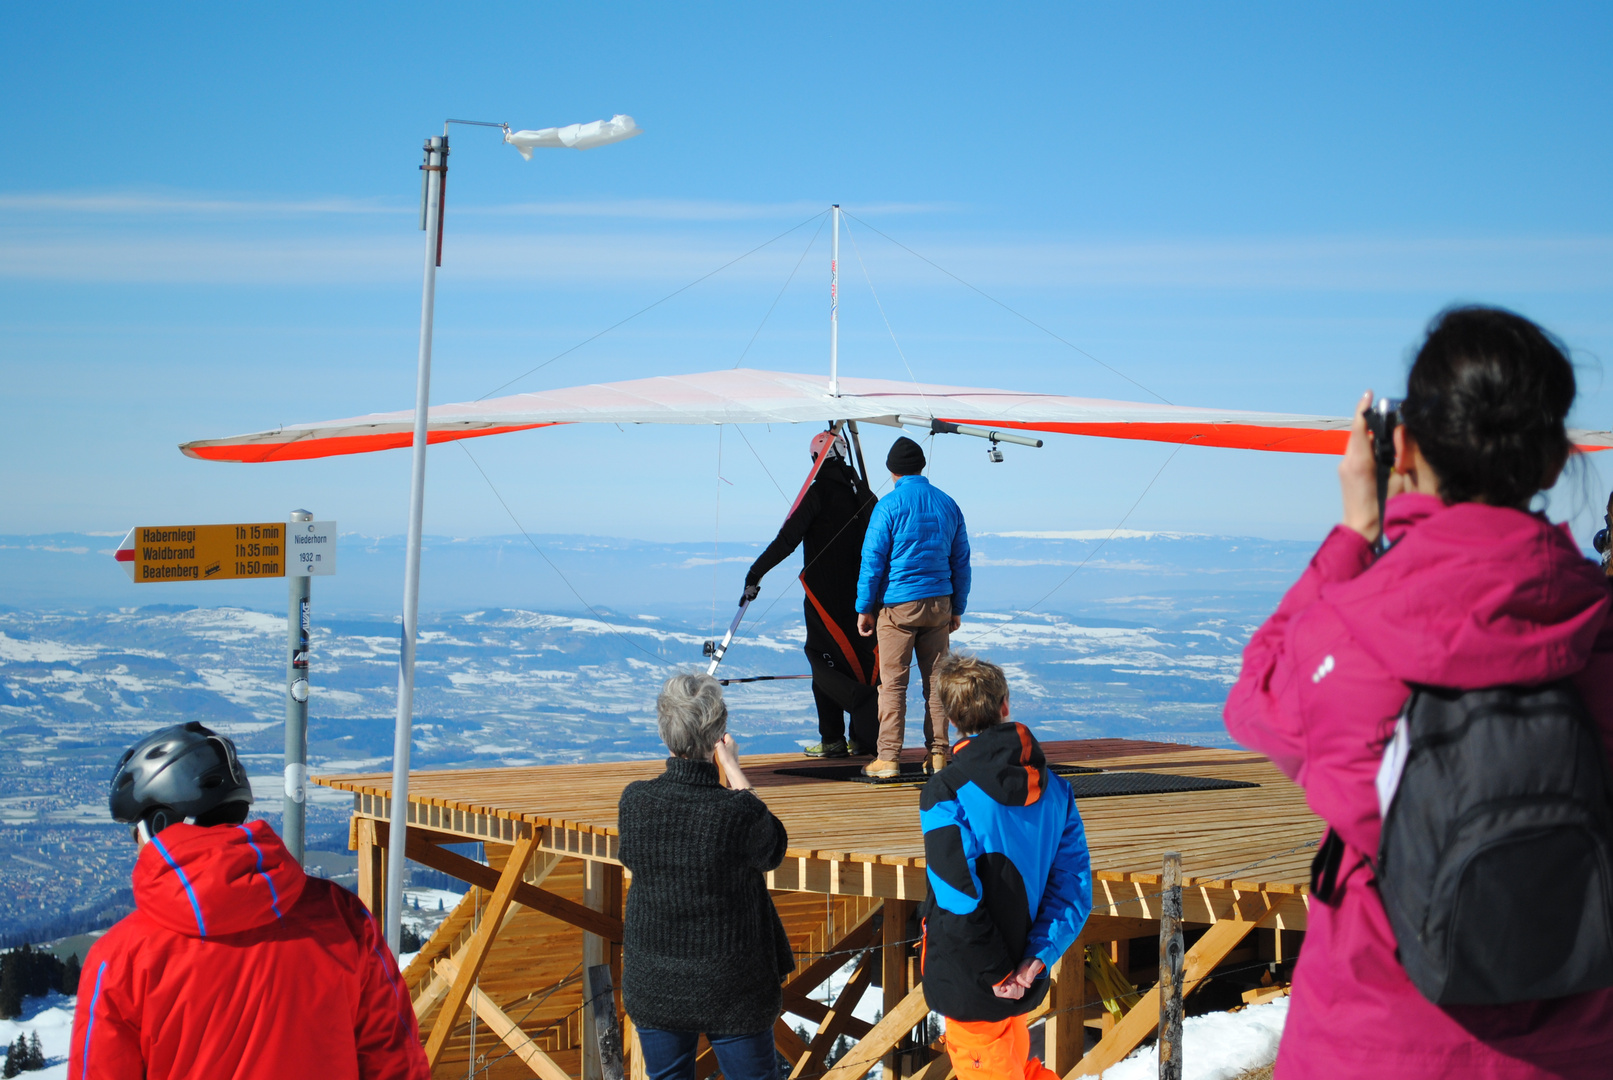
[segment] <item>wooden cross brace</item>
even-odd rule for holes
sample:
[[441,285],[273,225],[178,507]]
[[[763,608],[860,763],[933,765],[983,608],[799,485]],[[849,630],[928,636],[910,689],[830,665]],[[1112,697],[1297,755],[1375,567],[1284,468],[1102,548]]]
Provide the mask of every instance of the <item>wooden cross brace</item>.
[[435,1068],[462,1010],[465,1005],[516,892],[528,863],[537,849],[540,834],[535,829],[531,835],[517,840],[502,874],[495,872],[497,880],[481,922],[459,962],[459,969],[446,995],[426,1044],[426,1055],[429,1067]]

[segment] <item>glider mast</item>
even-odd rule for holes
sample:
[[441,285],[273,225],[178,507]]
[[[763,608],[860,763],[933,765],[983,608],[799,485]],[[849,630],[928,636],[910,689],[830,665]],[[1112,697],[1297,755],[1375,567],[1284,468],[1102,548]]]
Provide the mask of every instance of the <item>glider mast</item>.
[[838,372],[838,273],[841,209],[839,204],[833,204],[831,209],[833,224],[831,258],[830,301],[830,366],[828,390],[831,397],[839,397]]

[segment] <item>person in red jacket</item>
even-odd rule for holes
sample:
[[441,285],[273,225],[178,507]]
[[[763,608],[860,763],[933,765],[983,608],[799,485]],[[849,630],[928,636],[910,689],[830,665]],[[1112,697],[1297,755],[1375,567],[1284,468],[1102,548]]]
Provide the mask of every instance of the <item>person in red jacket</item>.
[[131,824],[140,850],[132,879],[136,909],[90,947],[79,987],[67,1075],[73,1080],[275,1080],[317,1076],[321,1080],[428,1080],[429,1074],[408,992],[379,926],[357,898],[332,882],[308,877],[265,821],[245,821],[253,795],[231,741],[194,722],[157,731],[124,752],[112,781],[110,799],[113,819]]
[[[1304,789],[1307,802],[1345,844],[1331,901],[1313,898],[1276,1067],[1277,1078],[1489,1078],[1606,1077],[1613,1068],[1613,990],[1503,1006],[1436,1006],[1418,992],[1396,955],[1396,942],[1367,857],[1377,856],[1382,822],[1376,780],[1385,746],[1412,685],[1468,690],[1573,679],[1607,748],[1613,746],[1613,630],[1608,583],[1563,527],[1528,509],[1534,494],[1554,484],[1572,450],[1564,423],[1575,394],[1574,372],[1562,346],[1532,322],[1496,308],[1459,308],[1437,316],[1410,371],[1384,528],[1393,546],[1374,559],[1380,527],[1373,456],[1363,415],[1372,395],[1362,397],[1339,470],[1345,513],[1272,617],[1252,636],[1224,712],[1228,730],[1238,742],[1266,754]],[[1525,880],[1517,889],[1550,889],[1550,881]]]

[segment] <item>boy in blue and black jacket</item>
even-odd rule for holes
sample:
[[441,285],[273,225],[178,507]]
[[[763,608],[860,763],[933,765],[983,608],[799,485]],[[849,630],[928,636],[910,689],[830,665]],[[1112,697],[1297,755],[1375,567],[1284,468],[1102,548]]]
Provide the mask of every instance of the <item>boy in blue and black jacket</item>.
[[954,748],[954,761],[928,781],[920,798],[929,890],[924,906],[923,985],[929,1006],[947,1019],[946,1043],[958,1075],[973,1080],[1044,1080],[1055,1075],[1029,1056],[1029,1035],[1024,1018],[1048,993],[1047,971],[1076,940],[1091,910],[1091,858],[1069,783],[1048,769],[1041,749],[1028,728],[1009,719],[1008,687],[1002,668],[973,656],[951,652],[938,662],[933,675],[940,704],[964,738]]

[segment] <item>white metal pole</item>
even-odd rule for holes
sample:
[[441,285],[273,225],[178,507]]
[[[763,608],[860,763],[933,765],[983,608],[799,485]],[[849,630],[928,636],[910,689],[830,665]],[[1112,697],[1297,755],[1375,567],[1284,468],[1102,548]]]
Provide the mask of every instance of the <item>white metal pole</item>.
[[829,394],[838,398],[838,274],[841,210],[839,204],[833,204],[832,209],[833,225],[831,263],[831,295],[830,318],[831,324]]
[[386,938],[395,955],[400,948],[403,880],[406,864],[406,838],[409,770],[412,729],[412,706],[418,609],[434,304],[435,273],[441,225],[440,197],[447,153],[447,138],[431,137],[426,144],[425,226],[426,234],[409,515],[405,573],[391,807],[384,914]]

